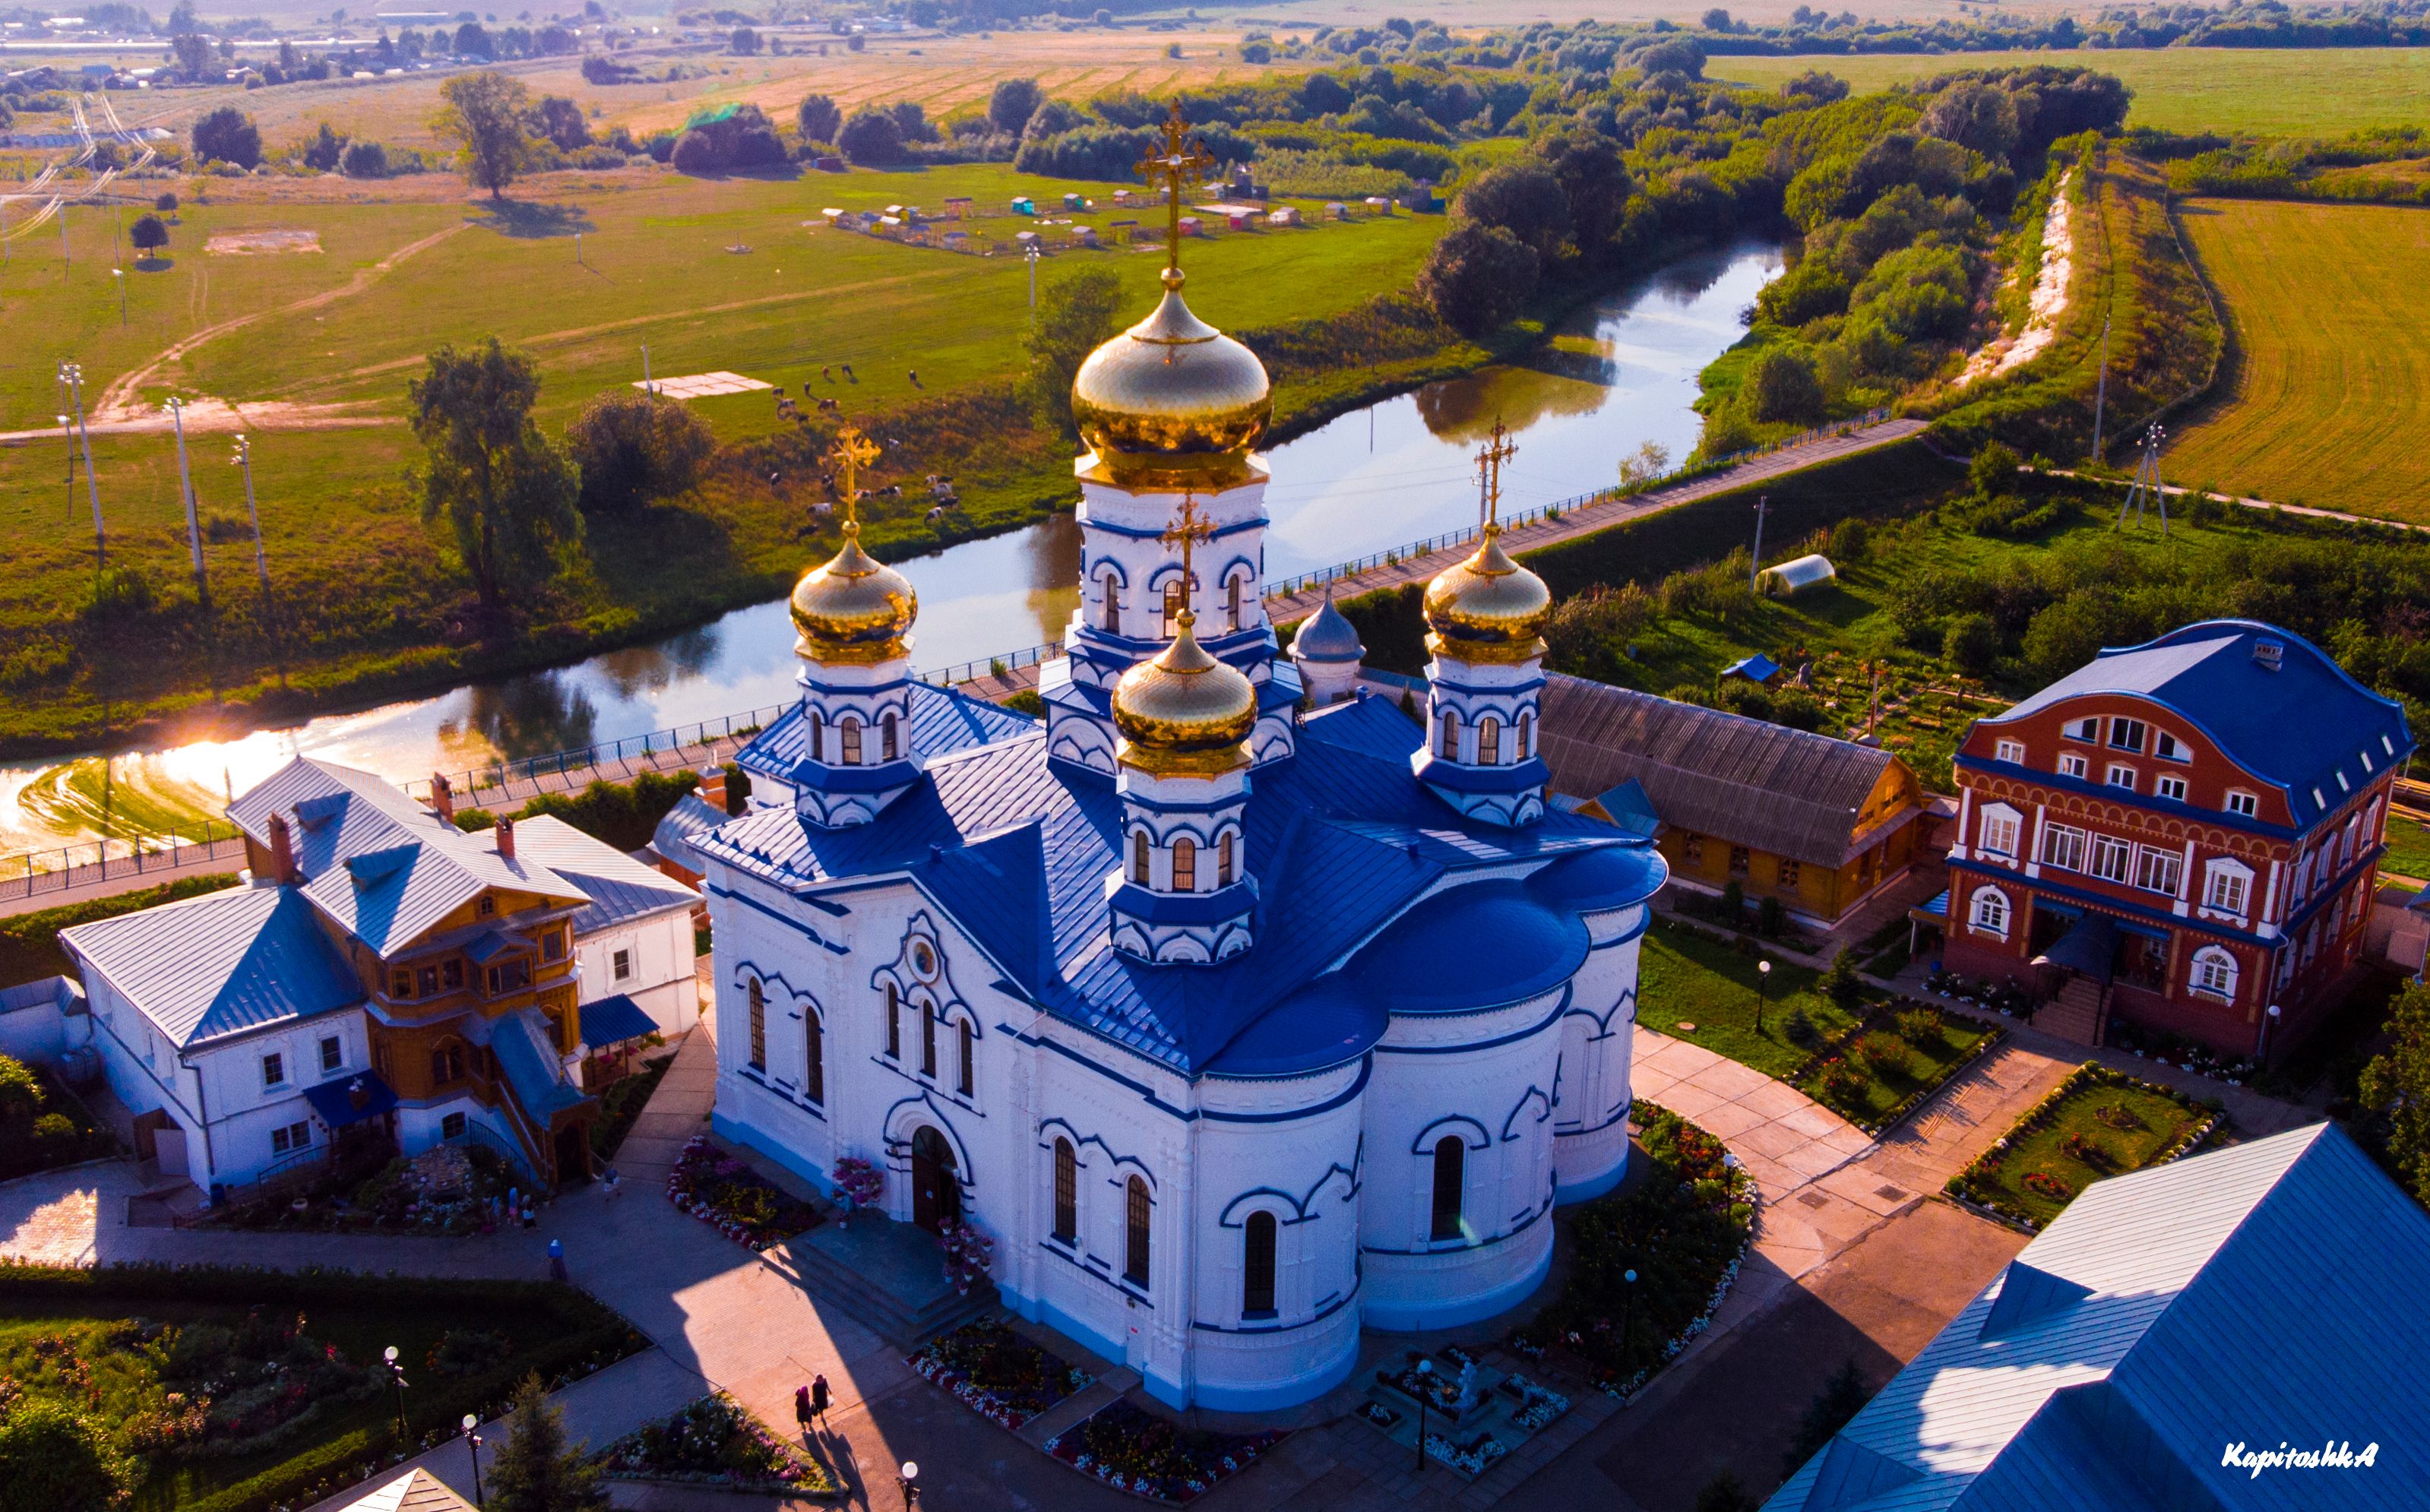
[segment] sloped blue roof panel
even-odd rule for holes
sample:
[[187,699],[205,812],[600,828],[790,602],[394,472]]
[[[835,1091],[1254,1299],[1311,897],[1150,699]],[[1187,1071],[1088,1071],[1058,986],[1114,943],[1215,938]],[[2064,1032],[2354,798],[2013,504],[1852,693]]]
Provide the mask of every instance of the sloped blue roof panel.
[[306,1099],[323,1123],[334,1130],[382,1116],[397,1106],[400,1099],[376,1072],[368,1070],[348,1075],[342,1075],[304,1089]]
[[643,1038],[658,1031],[657,1022],[626,994],[617,994],[579,1006],[579,1019],[582,1042],[595,1051]]
[[1594,801],[1609,815],[1616,825],[1634,834],[1650,839],[1659,832],[1661,822],[1653,803],[1639,780],[1634,776],[1598,795]]
[[[700,896],[693,889],[551,815],[520,821],[517,830],[517,852],[545,865],[552,872],[578,888],[591,901],[574,915],[572,925],[579,938],[642,918],[699,905]],[[684,800],[707,808],[696,797]]]
[[[911,745],[932,760],[1039,731],[1039,722],[1018,712],[952,690],[915,682],[909,690]],[[744,771],[786,780],[809,755],[807,723],[797,702],[748,742],[734,759]]]
[[547,1049],[521,1014],[508,1014],[491,1022],[490,1044],[521,1105],[534,1119],[545,1122],[556,1111],[586,1102],[586,1095],[556,1074],[557,1061],[553,1050]]
[[1737,676],[1759,683],[1766,683],[1780,673],[1780,665],[1765,655],[1758,653],[1730,664],[1720,674],[1724,677]]
[[60,935],[64,944],[132,1001],[174,1045],[189,1049],[224,1037],[356,1005],[365,997],[358,979],[317,923],[310,905],[293,889],[257,887],[229,889],[70,928]]
[[2089,1287],[2051,1274],[2021,1260],[2012,1260],[2004,1273],[1998,1296],[1983,1321],[1977,1337],[1984,1340],[2003,1339],[2076,1305],[2091,1294]]
[[1437,892],[1402,914],[1355,958],[1350,971],[1370,990],[1385,996],[1395,1012],[1458,1012],[1518,1002],[1560,985],[1584,963],[1590,945],[1589,932],[1574,913],[1540,903],[1523,882],[1498,878]]

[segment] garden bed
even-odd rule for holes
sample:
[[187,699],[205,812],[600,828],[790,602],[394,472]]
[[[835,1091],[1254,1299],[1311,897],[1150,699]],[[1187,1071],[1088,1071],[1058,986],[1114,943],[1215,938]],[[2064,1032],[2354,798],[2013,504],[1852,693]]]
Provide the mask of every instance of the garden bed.
[[1689,1041],[1773,1077],[1789,1078],[1810,1060],[1816,1047],[1856,1027],[1861,1015],[1843,1008],[1817,988],[1817,971],[1776,959],[1768,979],[1758,967],[1763,956],[1751,939],[1727,943],[1692,923],[1672,919],[1648,931],[1641,943],[1639,1022],[1649,1029]]
[[1119,1399],[1075,1426],[1047,1440],[1044,1448],[1055,1457],[1122,1490],[1172,1504],[1188,1504],[1272,1451],[1287,1434],[1271,1430],[1250,1435],[1229,1435],[1190,1429]]
[[2033,1232],[2046,1225],[2092,1181],[2164,1163],[2187,1154],[2226,1123],[2225,1115],[2175,1089],[2145,1082],[2091,1061],[2078,1068],[1945,1188],[1949,1193]]
[[996,1321],[982,1319],[964,1324],[932,1340],[906,1360],[915,1371],[1004,1427],[1016,1431],[1035,1417],[1093,1383],[1094,1378]]
[[620,1480],[668,1482],[738,1491],[791,1496],[839,1497],[844,1489],[828,1470],[774,1435],[725,1393],[706,1395],[660,1421],[651,1423],[615,1441],[596,1456],[605,1477]]
[[366,1175],[364,1166],[336,1167],[309,1185],[248,1201],[225,1204],[207,1212],[200,1221],[206,1226],[246,1230],[399,1234],[441,1237],[491,1233],[502,1220],[500,1212],[510,1190],[521,1196],[528,1189],[501,1155],[486,1145],[441,1144],[408,1159],[399,1156]]
[[1872,1136],[1898,1122],[2000,1039],[2004,1032],[1920,1000],[1902,997],[1878,1008],[1856,1028],[1822,1049],[1789,1082],[1800,1090]]
[[0,1181],[119,1154],[119,1141],[111,1131],[100,1125],[82,1102],[44,1067],[0,1055]]
[[1633,1188],[1580,1205],[1569,1221],[1575,1256],[1561,1294],[1505,1342],[1514,1354],[1535,1360],[1556,1345],[1577,1358],[1589,1384],[1624,1402],[1707,1327],[1735,1279],[1751,1242],[1755,1194],[1752,1181],[1713,1136],[1664,1108],[1640,1101],[1629,1114],[1650,1168]]
[[594,1154],[603,1161],[612,1159],[674,1058],[672,1053],[646,1059],[641,1069],[613,1081],[600,1093],[601,1118],[591,1126],[591,1140]]
[[755,1252],[762,1252],[817,1226],[822,1220],[816,1207],[789,1194],[751,1170],[744,1162],[720,1150],[705,1135],[693,1136],[680,1154],[668,1178],[667,1194],[679,1211],[688,1212]]

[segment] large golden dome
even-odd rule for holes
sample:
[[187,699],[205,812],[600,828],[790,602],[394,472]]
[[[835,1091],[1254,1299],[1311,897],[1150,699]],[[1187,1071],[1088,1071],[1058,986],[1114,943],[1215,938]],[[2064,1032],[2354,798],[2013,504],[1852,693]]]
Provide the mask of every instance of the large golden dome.
[[1147,318],[1090,354],[1074,379],[1072,400],[1076,426],[1113,482],[1133,486],[1164,488],[1230,482],[1247,476],[1247,455],[1269,426],[1273,405],[1270,379],[1258,359],[1247,348],[1194,317],[1181,298],[1179,271],[1167,270],[1162,302]]
[[1500,547],[1498,526],[1489,523],[1483,542],[1470,557],[1439,574],[1429,585],[1423,603],[1430,650],[1472,662],[1514,663],[1542,656],[1546,648],[1540,637],[1552,610],[1552,597],[1543,580],[1510,558]]
[[1256,690],[1247,676],[1206,652],[1193,638],[1190,613],[1179,617],[1176,639],[1155,658],[1132,668],[1119,682],[1113,697],[1113,720],[1123,738],[1118,761],[1154,775],[1216,775],[1250,765],[1245,744],[1257,715]]
[[859,545],[857,521],[845,522],[843,546],[834,559],[804,575],[791,595],[791,613],[800,634],[799,654],[816,660],[841,663],[875,663],[908,654],[904,639],[917,617],[916,593],[905,575],[869,557]]

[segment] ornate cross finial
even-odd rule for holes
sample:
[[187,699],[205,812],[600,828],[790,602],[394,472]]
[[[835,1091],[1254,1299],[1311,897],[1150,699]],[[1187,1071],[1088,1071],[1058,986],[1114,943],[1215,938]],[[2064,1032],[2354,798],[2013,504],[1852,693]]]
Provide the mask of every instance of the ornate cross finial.
[[825,458],[843,472],[842,499],[845,512],[844,534],[857,537],[858,531],[857,513],[857,480],[858,469],[874,461],[880,456],[880,449],[855,427],[846,426],[839,432]]
[[1476,455],[1487,487],[1487,518],[1483,529],[1490,536],[1498,534],[1499,473],[1501,464],[1515,455],[1516,448],[1501,420],[1498,416],[1488,443]]
[[1175,617],[1175,623],[1186,632],[1194,623],[1194,612],[1190,607],[1195,583],[1192,562],[1194,543],[1212,540],[1212,523],[1198,510],[1193,494],[1185,492],[1184,502],[1172,525],[1159,538],[1159,543],[1169,546],[1178,544],[1182,554],[1182,606]]
[[1216,161],[1188,136],[1188,128],[1175,101],[1167,121],[1161,125],[1161,150],[1141,159],[1136,169],[1148,183],[1164,191],[1168,203],[1168,261],[1164,282],[1169,289],[1177,289],[1183,279],[1177,264],[1181,198],[1185,186],[1198,181]]

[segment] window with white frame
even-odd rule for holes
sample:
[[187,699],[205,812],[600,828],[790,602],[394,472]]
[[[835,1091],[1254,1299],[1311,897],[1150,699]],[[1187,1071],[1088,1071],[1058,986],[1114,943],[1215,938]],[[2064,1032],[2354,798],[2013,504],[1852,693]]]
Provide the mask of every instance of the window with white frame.
[[2107,767],[2105,780],[2108,786],[2122,788],[2131,791],[2137,788],[2137,773],[2135,768],[2119,764],[2112,764]]
[[618,950],[612,953],[611,961],[611,972],[613,980],[622,981],[629,979],[632,974],[631,952],[627,950]]
[[2156,731],[2154,736],[2153,754],[2162,759],[2176,761],[2187,761],[2191,759],[2190,750],[2168,732]]
[[2109,744],[2112,748],[2139,752],[2143,749],[2147,736],[2147,727],[2142,721],[2122,718],[2111,720]]
[[341,1070],[344,1063],[342,1038],[333,1036],[323,1038],[319,1043],[319,1049],[321,1069],[325,1075]]
[[2241,916],[2246,912],[2252,879],[2251,870],[2238,861],[2213,861],[2208,865],[2204,898],[2205,906]]
[[2133,847],[2126,841],[2106,836],[2094,836],[2091,840],[2091,873],[2109,881],[2123,883],[2129,880],[2132,870]]
[[2063,728],[2065,738],[2098,742],[2100,731],[2100,720],[2096,717],[2089,717],[2068,723]]
[[2089,759],[2081,754],[2066,753],[2058,756],[2057,769],[2060,775],[2081,780],[2087,777],[2089,771]]
[[1995,751],[1995,759],[2006,763],[2023,765],[2026,759],[2026,747],[2020,741],[2003,739],[1996,742]]
[[2022,817],[2017,810],[2003,805],[1995,805],[1983,809],[1980,829],[1980,847],[1987,852],[2012,857],[2018,855],[2022,826]]
[[283,1086],[287,1079],[282,1054],[265,1054],[261,1058],[262,1084],[265,1089],[274,1088]]
[[2139,888],[2173,897],[2178,893],[2183,869],[2183,856],[2180,852],[2139,845],[2136,857],[2136,885]]
[[309,1122],[301,1122],[272,1130],[272,1141],[274,1155],[286,1155],[308,1149],[311,1144]]
[[2006,939],[2009,928],[2010,906],[2006,895],[1997,888],[1984,887],[1975,890],[1971,899],[1970,922],[1972,929]]
[[2042,833],[2040,860],[2042,864],[2078,872],[2085,870],[2088,836],[2086,831],[2070,826],[2049,824]]
[[2219,946],[2206,946],[2197,951],[2192,957],[2189,986],[2195,992],[2231,1002],[2236,999],[2239,969],[2233,955]]
[[2231,789],[2225,795],[2223,806],[2227,812],[2247,818],[2257,817],[2258,796],[2249,791]]
[[2172,775],[2162,775],[2155,778],[2153,790],[2155,796],[2174,802],[2185,802],[2188,790],[2188,784],[2185,778]]

